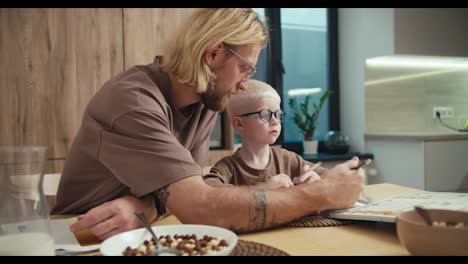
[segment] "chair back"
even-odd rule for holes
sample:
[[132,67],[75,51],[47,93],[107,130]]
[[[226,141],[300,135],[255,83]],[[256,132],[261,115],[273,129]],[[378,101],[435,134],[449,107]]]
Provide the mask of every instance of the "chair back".
[[46,198],[49,211],[55,206],[56,202],[56,196],[60,180],[61,174],[62,173],[54,173],[50,174],[44,174],[43,187],[44,194]]

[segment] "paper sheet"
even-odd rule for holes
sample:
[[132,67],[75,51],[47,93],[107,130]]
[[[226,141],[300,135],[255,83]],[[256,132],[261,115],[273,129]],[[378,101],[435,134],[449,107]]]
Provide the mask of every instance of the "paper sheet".
[[396,216],[401,212],[413,209],[416,205],[431,209],[439,209],[463,211],[468,212],[468,193],[440,192],[418,192],[400,196],[396,196],[366,204],[355,205],[355,207],[348,209],[329,212],[329,217],[339,219],[362,220],[368,221],[395,222],[396,220]]

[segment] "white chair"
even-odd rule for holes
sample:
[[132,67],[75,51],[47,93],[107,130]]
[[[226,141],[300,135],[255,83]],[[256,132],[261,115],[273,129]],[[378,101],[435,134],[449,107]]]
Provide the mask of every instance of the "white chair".
[[55,173],[51,174],[46,174],[44,175],[43,186],[43,191],[46,198],[49,210],[49,211],[55,206],[56,200],[56,196],[60,180],[61,174],[62,173]]

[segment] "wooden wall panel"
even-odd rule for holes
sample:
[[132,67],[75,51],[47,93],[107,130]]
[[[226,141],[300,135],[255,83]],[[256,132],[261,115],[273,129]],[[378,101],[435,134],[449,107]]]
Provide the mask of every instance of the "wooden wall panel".
[[1,112],[0,119],[0,144],[31,144],[46,145],[50,147],[49,158],[64,158],[81,122],[83,112],[89,100],[104,82],[123,70],[123,48],[122,9],[54,9],[0,9],[0,16],[0,95]]
[[124,19],[124,35],[125,57],[125,68],[127,69],[138,64],[147,64],[153,62],[155,55],[163,55],[163,44],[182,22],[192,14],[195,8],[153,8],[149,9],[129,8],[123,9]]
[[[123,10],[124,18],[124,32],[125,66],[126,69],[139,64],[147,64],[153,62],[155,56],[160,55],[164,56],[163,51],[164,43],[177,29],[197,8],[158,8],[146,9],[130,8]],[[225,149],[233,149],[233,139],[231,125],[227,115],[222,124],[224,136],[224,140],[223,144]]]
[[[161,55],[164,41],[195,9],[191,8],[187,9],[88,9],[32,8],[26,9],[0,8],[0,91],[0,145],[45,145],[49,147],[48,174],[62,171],[67,152],[81,123],[83,112],[90,99],[103,83],[133,65],[151,63],[156,55]],[[228,138],[227,145],[231,145]]]
[[64,158],[62,159],[49,159],[47,165],[47,169],[45,173],[61,173],[63,170],[65,164],[65,160]]

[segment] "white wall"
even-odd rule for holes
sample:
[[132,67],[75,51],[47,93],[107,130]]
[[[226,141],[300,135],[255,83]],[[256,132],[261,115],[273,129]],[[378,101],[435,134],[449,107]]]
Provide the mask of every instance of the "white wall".
[[364,61],[368,58],[385,55],[394,54],[394,8],[341,8],[338,10],[339,44],[339,67],[340,89],[340,107],[341,117],[340,124],[343,134],[349,136],[350,140],[351,151],[364,151],[365,112],[364,91]]
[[344,134],[350,137],[351,151],[365,151],[364,139],[365,125],[364,74],[364,63],[365,59],[378,56],[394,54],[403,54],[468,57],[468,8],[394,8],[339,8],[338,13],[339,35],[339,61],[341,129]]

